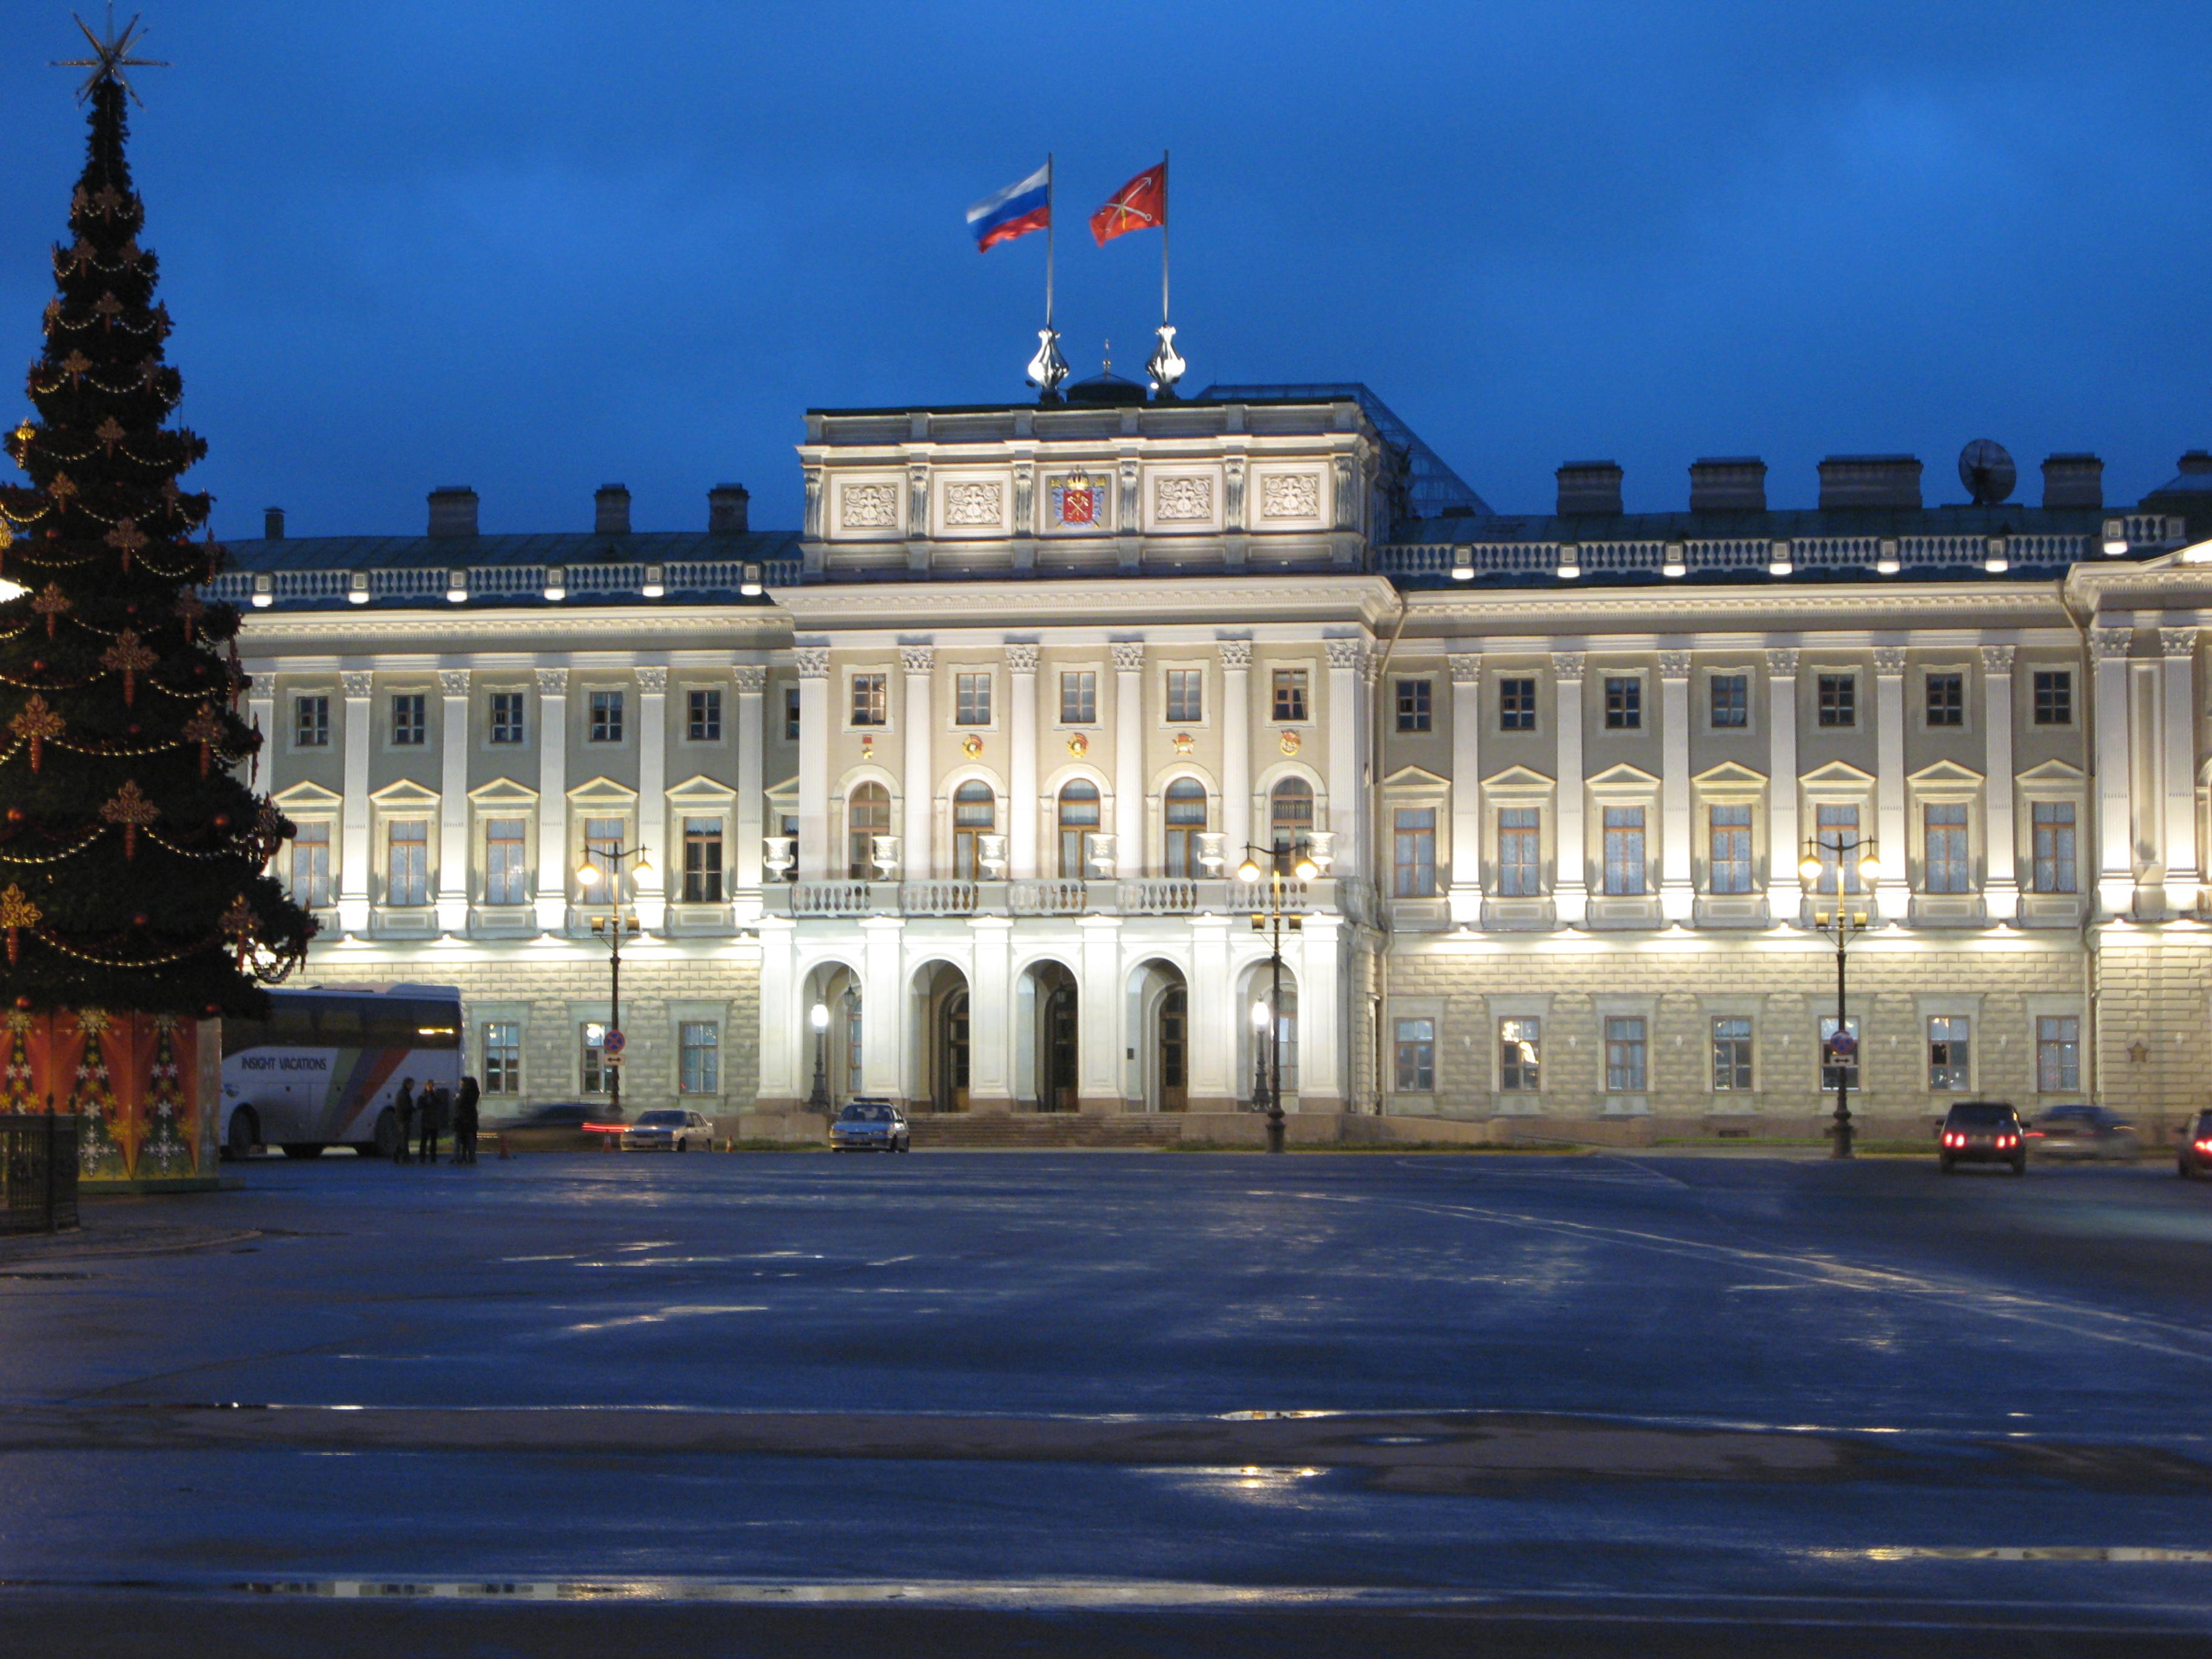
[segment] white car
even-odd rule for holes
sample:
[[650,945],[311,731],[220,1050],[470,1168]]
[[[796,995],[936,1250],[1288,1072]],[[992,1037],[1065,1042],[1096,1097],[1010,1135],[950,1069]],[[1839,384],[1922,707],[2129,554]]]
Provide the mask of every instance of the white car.
[[656,1109],[642,1114],[623,1131],[620,1143],[623,1150],[656,1150],[685,1152],[692,1143],[711,1151],[713,1126],[708,1119],[696,1110],[676,1109]]

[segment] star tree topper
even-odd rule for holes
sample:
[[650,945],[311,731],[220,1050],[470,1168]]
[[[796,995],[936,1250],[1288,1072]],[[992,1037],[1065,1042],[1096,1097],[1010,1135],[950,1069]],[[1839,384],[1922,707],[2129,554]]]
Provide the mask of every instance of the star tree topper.
[[97,56],[90,59],[58,60],[52,66],[87,68],[92,71],[78,93],[79,102],[84,102],[102,82],[112,80],[123,88],[134,102],[143,104],[122,71],[128,67],[168,67],[167,61],[143,59],[129,55],[143,37],[139,15],[134,15],[118,36],[115,28],[112,0],[106,9],[105,38],[95,33],[79,15],[72,15]]

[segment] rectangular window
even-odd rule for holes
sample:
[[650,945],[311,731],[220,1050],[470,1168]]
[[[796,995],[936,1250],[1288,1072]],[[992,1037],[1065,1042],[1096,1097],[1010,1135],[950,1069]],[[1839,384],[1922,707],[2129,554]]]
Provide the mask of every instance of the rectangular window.
[[421,693],[394,694],[392,702],[392,743],[398,746],[421,746],[427,741],[426,696]]
[[686,738],[690,742],[720,743],[722,734],[722,697],[719,688],[690,689],[687,693]]
[[1540,1088],[1540,1020],[1534,1018],[1503,1018],[1499,1023],[1499,1089],[1501,1092],[1536,1092]]
[[1540,808],[1505,808],[1499,811],[1498,893],[1503,896],[1534,896],[1541,892]]
[[331,826],[326,823],[299,823],[291,846],[291,894],[295,903],[308,908],[327,908],[331,902]]
[[1752,1019],[1743,1017],[1720,1017],[1711,1021],[1712,1066],[1712,1087],[1717,1092],[1747,1092],[1753,1088]]
[[619,690],[594,690],[588,693],[588,740],[596,743],[620,743],[623,737],[623,693]]
[[1303,722],[1308,719],[1308,672],[1303,669],[1277,669],[1273,672],[1273,720],[1278,722]]
[[1536,729],[1537,681],[1533,678],[1516,677],[1499,679],[1499,729],[1503,732],[1532,732]]
[[1171,724],[1196,724],[1203,721],[1203,670],[1167,670],[1166,678],[1166,719]]
[[584,1022],[580,1028],[580,1092],[587,1095],[602,1095],[607,1093],[609,1070],[604,1052],[605,1024],[595,1022]]
[[1636,676],[1608,676],[1604,680],[1605,725],[1609,730],[1633,730],[1641,728],[1641,702],[1642,679]]
[[1436,812],[1433,808],[1400,808],[1394,813],[1395,896],[1431,897],[1435,893]]
[[2033,722],[2039,726],[2069,726],[2073,723],[2072,679],[2070,670],[2036,671],[2033,677]]
[[1397,1091],[1404,1093],[1430,1093],[1435,1090],[1435,1021],[1431,1018],[1404,1018],[1395,1021],[1395,1073]]
[[581,885],[580,896],[586,903],[618,903],[622,890],[618,855],[623,845],[626,821],[619,817],[586,817],[584,825],[584,852],[586,859],[599,873],[599,880]]
[[295,745],[302,748],[328,746],[330,730],[330,698],[324,695],[296,696],[295,700]]
[[2075,848],[2075,809],[2073,802],[2036,802],[2032,805],[2033,890],[2042,893],[2070,894],[2077,891]]
[[1819,1023],[1821,1090],[1829,1093],[1837,1091],[1839,1076],[1853,1092],[1860,1088],[1859,1054],[1860,1023],[1856,1017],[1846,1021],[1850,1037],[1847,1054],[1838,1055],[1832,1047],[1838,1029],[1834,1017],[1822,1017]]
[[851,682],[851,726],[857,727],[880,727],[887,725],[887,677],[881,673],[854,674]]
[[2077,1092],[2080,1088],[2079,1060],[2079,1021],[2077,1016],[2039,1017],[2037,1022],[2037,1072],[2039,1092],[2048,1093]]
[[1644,808],[1639,807],[1606,807],[1603,811],[1604,893],[1615,896],[1639,895],[1645,892]]
[[991,675],[985,672],[962,672],[956,675],[956,725],[965,726],[988,726],[991,720]]
[[1097,673],[1093,671],[1070,671],[1060,673],[1060,724],[1085,726],[1097,722]]
[[685,1094],[719,1094],[719,1024],[712,1021],[687,1021],[679,1023],[679,1092]]
[[684,820],[684,870],[682,901],[688,903],[720,903],[723,900],[723,820],[719,817],[688,817]]
[[1957,672],[1929,672],[1924,678],[1925,724],[1930,727],[1962,727],[1965,723],[1964,677]]
[[1860,893],[1863,889],[1859,872],[1860,854],[1855,850],[1838,856],[1838,847],[1849,848],[1857,838],[1860,811],[1856,805],[1821,804],[1815,809],[1815,836],[1821,872],[1815,885],[1818,894],[1837,895],[1838,873],[1842,878],[1842,891],[1846,895]]
[[1607,1092],[1640,1094],[1645,1091],[1646,1053],[1645,1020],[1641,1017],[1607,1017],[1604,1023]]
[[520,1026],[519,1022],[486,1022],[482,1028],[483,1092],[489,1095],[513,1095],[520,1092]]
[[518,905],[528,902],[530,896],[526,861],[526,823],[523,818],[495,818],[486,821],[486,885],[484,901],[488,905]]
[[1748,676],[1742,674],[1715,674],[1709,680],[1711,724],[1714,729],[1743,729],[1748,726]]
[[1924,890],[1932,894],[1961,894],[1972,891],[1972,872],[1968,852],[1968,808],[1965,803],[1929,804],[1924,808]]
[[1931,1091],[1942,1092],[1967,1091],[1970,1088],[1969,1019],[1962,1017],[1930,1017],[1928,1021],[1928,1086]]
[[796,743],[799,739],[801,726],[801,691],[797,686],[785,689],[783,708],[783,737],[787,743]]
[[1424,733],[1431,731],[1431,682],[1426,679],[1401,679],[1396,682],[1396,730],[1402,733]]
[[1712,805],[1709,811],[1709,884],[1711,893],[1725,895],[1749,894],[1754,890],[1752,847],[1752,806],[1747,804]]
[[1824,673],[1817,677],[1816,696],[1817,725],[1825,728],[1850,728],[1856,726],[1856,675],[1851,673]]
[[526,694],[520,690],[493,691],[489,697],[489,739],[491,744],[500,745],[520,744],[525,741],[525,713]]
[[387,903],[393,906],[422,906],[428,902],[428,825],[426,820],[395,820],[387,826]]

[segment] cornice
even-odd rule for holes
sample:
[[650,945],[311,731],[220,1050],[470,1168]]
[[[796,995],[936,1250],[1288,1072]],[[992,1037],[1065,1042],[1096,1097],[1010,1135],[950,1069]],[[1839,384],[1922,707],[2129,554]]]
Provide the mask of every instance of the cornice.
[[539,649],[568,648],[578,641],[605,642],[602,648],[647,637],[663,642],[673,636],[722,634],[740,636],[740,649],[771,649],[789,629],[792,618],[781,609],[640,606],[513,612],[378,611],[350,609],[289,612],[245,611],[240,636],[241,652],[268,653],[328,641],[350,651],[387,642],[422,650],[426,641],[448,642],[447,649],[517,648],[516,642],[528,639]]
[[1028,619],[1218,623],[1229,618],[1304,617],[1378,622],[1396,611],[1395,590],[1384,577],[1359,573],[1316,573],[1281,577],[1227,573],[1218,576],[1096,576],[1076,580],[832,585],[781,590],[776,596],[797,631],[811,631],[953,616],[988,627],[1018,626]]
[[1852,585],[1812,586],[1775,586],[1739,590],[1627,588],[1522,593],[1490,590],[1467,592],[1417,592],[1406,594],[1410,624],[1437,619],[1468,619],[1526,625],[1533,631],[1604,633],[1631,619],[1655,634],[1676,619],[1723,619],[1769,632],[1837,625],[1824,620],[1844,612],[1881,620],[1939,616],[2002,618],[2003,626],[2018,626],[2031,617],[2064,626],[2067,613],[2055,586],[1910,587]]

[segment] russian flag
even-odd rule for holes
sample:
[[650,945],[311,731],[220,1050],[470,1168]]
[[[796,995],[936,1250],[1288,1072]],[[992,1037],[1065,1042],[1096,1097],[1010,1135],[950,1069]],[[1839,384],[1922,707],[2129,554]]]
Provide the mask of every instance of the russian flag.
[[969,227],[981,252],[997,243],[1049,226],[1051,220],[1052,169],[1050,161],[1043,168],[975,204],[966,213]]

